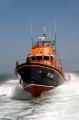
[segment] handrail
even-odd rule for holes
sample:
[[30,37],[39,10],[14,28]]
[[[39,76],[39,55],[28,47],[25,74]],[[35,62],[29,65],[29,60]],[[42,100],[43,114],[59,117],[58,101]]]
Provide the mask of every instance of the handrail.
[[20,61],[25,60],[27,59],[25,57],[24,59],[18,60],[16,60],[16,68],[18,66]]
[[19,61],[17,62],[27,59],[25,58],[20,60],[15,60],[17,61]]

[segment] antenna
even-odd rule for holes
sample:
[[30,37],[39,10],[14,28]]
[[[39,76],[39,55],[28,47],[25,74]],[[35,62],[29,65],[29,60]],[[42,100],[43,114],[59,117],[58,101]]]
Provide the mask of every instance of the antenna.
[[37,26],[37,21],[36,24],[36,29],[37,39],[38,41],[38,37]]
[[31,34],[32,46],[33,48],[33,40],[32,33],[32,29],[31,18],[30,20],[30,24],[31,30]]
[[51,22],[50,20],[49,27],[49,36],[51,40]]
[[[38,31],[37,28],[38,30],[37,22],[36,23],[36,30],[37,40],[38,42]],[[35,10],[36,14],[35,15],[37,21],[37,15],[38,13],[36,12],[38,12],[36,4],[35,5]]]
[[55,28],[55,53],[56,51],[56,22],[55,17],[55,13],[54,11],[54,16]]

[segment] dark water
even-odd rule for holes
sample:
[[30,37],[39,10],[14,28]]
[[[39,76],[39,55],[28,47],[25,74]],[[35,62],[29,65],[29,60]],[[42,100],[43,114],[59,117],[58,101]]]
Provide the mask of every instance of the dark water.
[[78,71],[70,73],[71,77],[71,81],[68,82],[58,87],[53,90],[51,90],[42,94],[41,95],[39,98],[35,98],[29,93],[24,91],[20,85],[19,86],[18,80],[15,75],[0,75],[0,120],[79,120],[79,72]]

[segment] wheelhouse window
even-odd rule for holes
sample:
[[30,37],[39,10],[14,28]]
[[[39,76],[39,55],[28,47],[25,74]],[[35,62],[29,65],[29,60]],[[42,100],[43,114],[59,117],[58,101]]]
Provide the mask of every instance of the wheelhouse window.
[[53,56],[51,56],[51,60],[53,60]]
[[42,60],[42,56],[36,56],[36,60]]
[[31,60],[35,60],[35,56],[31,57],[33,59]]
[[30,56],[32,57],[27,57],[27,61],[35,60],[35,56]]
[[49,60],[49,56],[44,56],[44,60]]

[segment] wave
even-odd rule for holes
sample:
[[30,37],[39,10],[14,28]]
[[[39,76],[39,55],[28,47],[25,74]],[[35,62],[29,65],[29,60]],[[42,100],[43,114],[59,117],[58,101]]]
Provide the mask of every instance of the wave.
[[6,81],[3,85],[0,86],[0,96],[6,96],[16,99],[29,99],[33,96],[28,92],[24,91],[19,83],[19,80],[10,80]]
[[67,96],[71,94],[71,95],[78,94],[79,94],[79,75],[75,73],[67,73],[70,74],[71,78],[72,79],[68,81],[59,86],[52,90],[42,93],[41,97],[42,96],[49,97],[50,94],[50,97],[55,96],[53,97],[57,97],[61,96],[59,97],[63,96]]
[[[63,84],[59,86],[54,89],[47,92],[41,94],[41,96],[45,97],[50,96],[55,96],[53,97],[58,96],[64,95],[62,96],[66,95],[64,96],[68,95],[67,96],[71,94],[73,95],[74,94],[79,94],[79,75],[75,73],[69,73],[71,76],[71,80],[70,81]],[[32,97],[31,93],[24,91],[19,83],[19,80],[7,80],[5,83],[0,86],[0,96],[6,96],[16,99],[26,99],[24,100],[28,99],[31,99]]]

